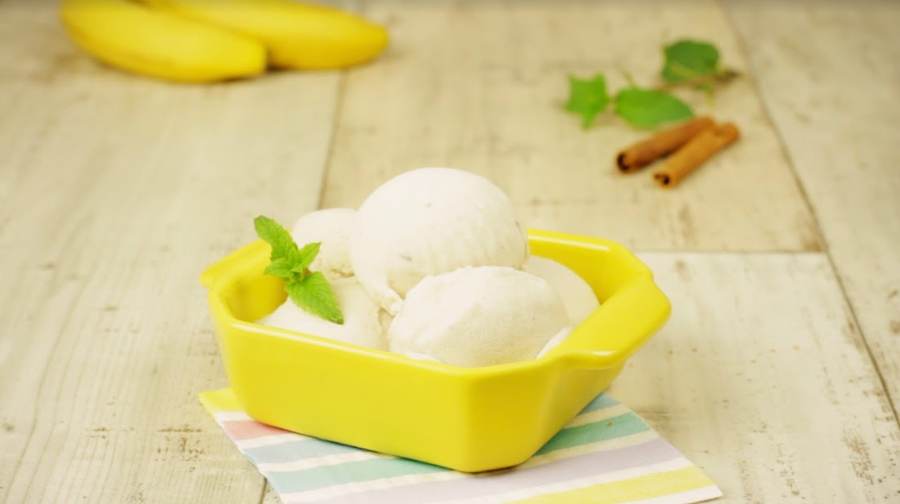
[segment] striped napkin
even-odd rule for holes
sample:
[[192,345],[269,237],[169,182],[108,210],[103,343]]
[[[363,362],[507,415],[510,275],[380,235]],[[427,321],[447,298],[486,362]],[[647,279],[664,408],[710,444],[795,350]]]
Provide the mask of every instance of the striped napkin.
[[372,452],[294,433],[256,422],[241,410],[230,388],[200,394],[200,401],[238,448],[262,473],[285,504],[318,502],[331,504],[360,503],[383,504],[411,503],[422,504],[542,504],[588,502],[595,504],[634,503],[651,504],[689,504],[719,497],[723,494],[710,479],[629,409],[605,394],[601,394],[530,459],[516,468],[477,474],[466,474],[429,464]]

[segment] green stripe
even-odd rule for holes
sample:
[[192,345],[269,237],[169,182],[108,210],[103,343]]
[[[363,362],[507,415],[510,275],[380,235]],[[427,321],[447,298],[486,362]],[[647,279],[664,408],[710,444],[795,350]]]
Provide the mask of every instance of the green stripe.
[[618,416],[596,422],[563,429],[539,450],[536,455],[542,454],[552,451],[625,436],[649,430],[648,426],[634,413],[627,413]]
[[275,490],[280,493],[300,492],[353,482],[368,481],[398,476],[449,471],[445,468],[408,459],[396,458],[380,458],[368,460],[350,462],[289,472],[267,472],[266,475]]
[[[276,491],[283,493],[305,491],[353,482],[368,481],[404,475],[431,473],[449,471],[445,468],[403,458],[378,458],[368,460],[347,462],[339,464],[293,471],[279,472],[267,472],[266,475]],[[563,429],[538,451],[536,455],[581,445],[620,437],[646,431],[650,429],[632,412],[604,420],[575,427]]]
[[[300,492],[349,483],[375,480],[406,475],[444,472],[450,470],[442,467],[402,458],[387,457],[367,460],[346,462],[338,464],[292,471],[267,472],[266,476],[278,493]],[[626,413],[615,417],[562,430],[538,451],[536,455],[562,449],[629,435],[650,430],[634,413]],[[296,459],[355,451],[353,447],[317,440],[305,440],[301,442],[287,443],[293,450],[283,450],[284,446],[277,445],[247,450],[255,452],[251,458],[258,463],[273,462],[275,458],[280,462]],[[612,407],[621,403],[602,393],[585,407],[581,414]]]

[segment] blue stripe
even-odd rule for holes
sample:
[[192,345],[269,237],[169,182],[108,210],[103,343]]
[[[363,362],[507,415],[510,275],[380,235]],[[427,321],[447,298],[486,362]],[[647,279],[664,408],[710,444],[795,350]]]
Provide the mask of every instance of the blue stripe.
[[398,476],[450,471],[449,469],[421,462],[400,458],[383,458],[349,462],[339,464],[288,472],[267,472],[266,476],[276,491],[280,493],[300,492],[353,482],[369,481]]
[[304,439],[293,441],[271,445],[247,448],[244,451],[245,455],[255,463],[281,463],[336,454],[359,452],[359,448],[318,439]]
[[[280,493],[300,492],[360,481],[368,481],[398,476],[450,471],[442,467],[407,459],[390,457],[348,462],[293,471],[269,472],[265,474],[275,490]],[[648,426],[632,412],[576,427],[564,428],[538,451],[536,455],[571,447],[629,435],[649,430]],[[303,439],[281,444],[248,448],[243,452],[254,464],[267,463],[282,463],[330,455],[361,452],[361,449],[337,443],[315,439]],[[602,393],[584,408],[581,414],[612,407],[621,403]]]
[[[330,455],[355,452],[359,451],[359,448],[318,439],[304,439],[277,444],[247,448],[243,452],[254,464],[265,463],[281,463]],[[582,414],[620,404],[620,403],[606,394],[600,394],[578,414]]]

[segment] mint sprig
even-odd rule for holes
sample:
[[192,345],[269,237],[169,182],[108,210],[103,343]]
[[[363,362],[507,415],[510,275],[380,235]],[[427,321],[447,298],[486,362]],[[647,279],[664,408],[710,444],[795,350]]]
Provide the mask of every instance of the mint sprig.
[[259,237],[271,245],[270,263],[265,269],[264,274],[278,277],[284,280],[286,293],[297,306],[314,315],[338,324],[344,324],[343,316],[332,288],[326,278],[319,272],[310,272],[308,268],[319,253],[321,243],[311,243],[299,248],[287,230],[271,218],[259,215],[254,221],[254,226]]
[[[618,92],[613,100],[616,114],[633,126],[640,128],[653,128],[662,124],[690,117],[694,114],[688,105],[673,95],[660,90],[644,89],[632,86]],[[566,106],[566,110],[582,115],[582,129],[588,129],[596,116],[606,108],[610,101],[605,84],[605,80],[602,74],[587,80],[570,77],[570,96]]]
[[708,42],[686,39],[682,39],[663,47],[664,62],[660,74],[664,83],[654,88],[642,88],[636,85],[627,74],[628,86],[614,94],[608,91],[604,74],[598,73],[587,79],[569,76],[569,98],[565,105],[567,111],[580,115],[583,129],[588,129],[594,121],[612,102],[615,113],[635,128],[649,129],[691,117],[694,113],[688,104],[667,91],[675,87],[703,89],[711,102],[714,85],[728,82],[738,76],[737,71],[720,67],[720,53],[714,45]]

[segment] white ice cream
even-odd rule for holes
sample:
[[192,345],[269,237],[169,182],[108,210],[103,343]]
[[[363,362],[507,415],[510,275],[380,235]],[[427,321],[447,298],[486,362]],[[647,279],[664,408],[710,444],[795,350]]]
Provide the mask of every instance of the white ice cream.
[[344,325],[333,323],[308,312],[299,307],[288,299],[271,314],[258,321],[259,324],[275,327],[381,350],[387,350],[388,346],[385,334],[386,324],[390,324],[390,319],[385,317],[384,311],[374,303],[353,277],[330,281],[336,296],[344,318]]
[[525,263],[522,269],[547,281],[556,291],[564,303],[572,326],[578,326],[598,309],[600,305],[591,287],[578,275],[574,271],[554,260],[535,256],[531,256]]
[[570,335],[573,329],[572,327],[568,327],[563,329],[554,336],[551,340],[547,342],[537,355],[536,358],[542,357],[558,346],[561,343]]
[[429,356],[448,364],[469,367],[486,366],[534,359],[548,341],[570,324],[565,307],[557,294],[547,282],[533,275],[512,268],[487,266],[462,268],[449,273],[427,277],[410,290],[402,307],[389,329],[390,350],[398,353]]
[[528,256],[527,234],[517,220],[513,206],[504,192],[486,179],[464,171],[446,168],[423,168],[401,174],[376,189],[359,208],[357,224],[349,239],[349,252],[353,269],[360,282],[377,303],[393,315],[399,312],[403,297],[424,277],[449,272],[462,267],[487,265],[519,268]]
[[419,360],[435,362],[440,362],[439,360],[431,356],[423,354],[408,352],[409,353],[400,354],[412,359]]
[[329,280],[348,277],[353,275],[348,250],[348,239],[357,218],[357,211],[347,208],[335,208],[316,211],[307,214],[300,218],[294,226],[291,234],[298,246],[302,247],[308,243],[321,242],[319,253],[310,266],[310,271],[320,271]]

